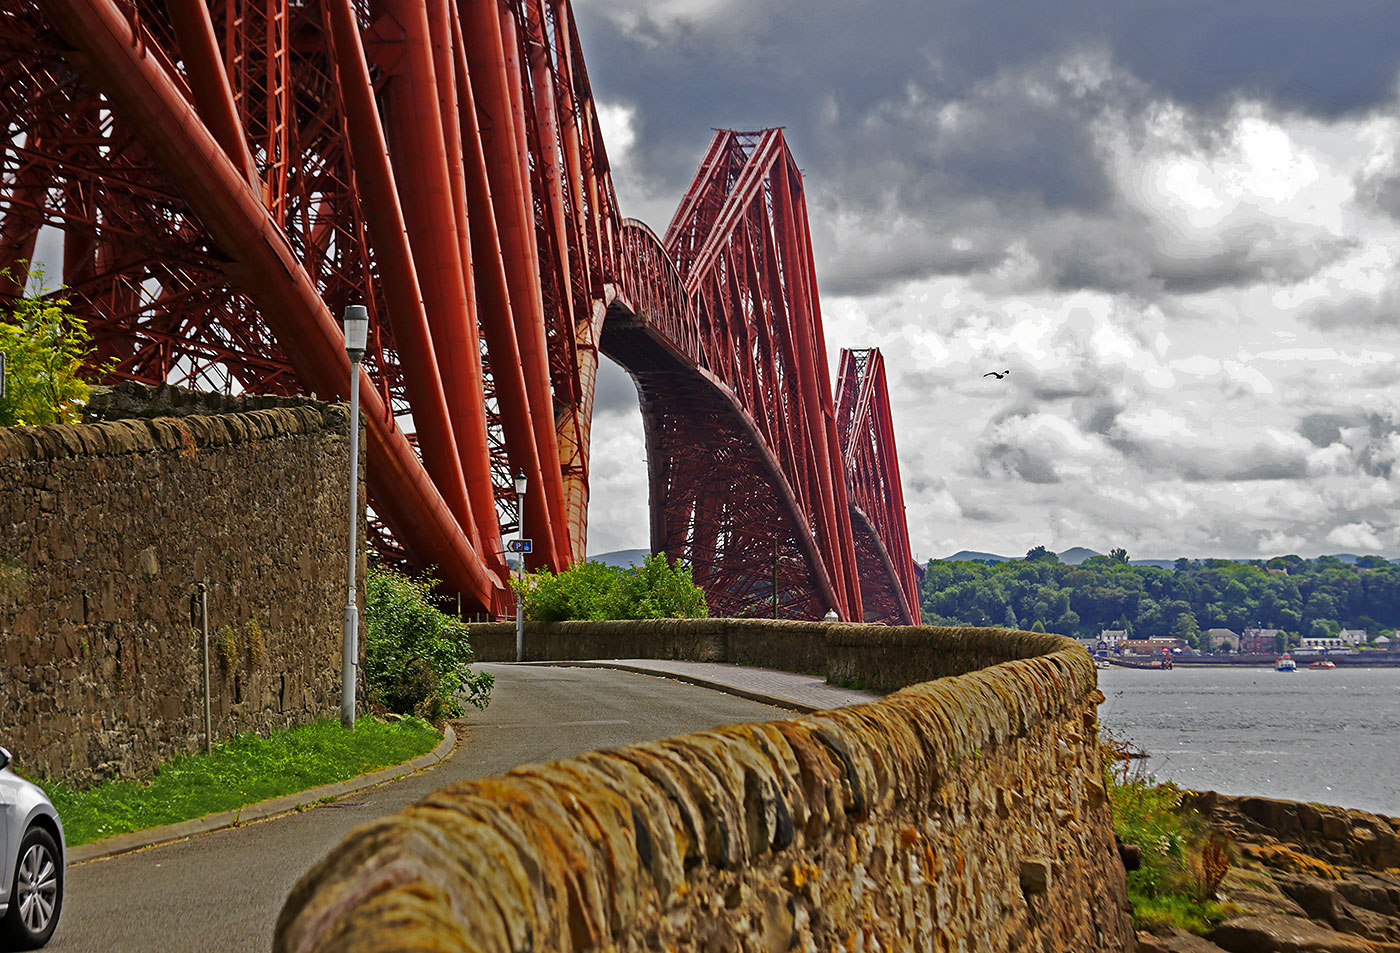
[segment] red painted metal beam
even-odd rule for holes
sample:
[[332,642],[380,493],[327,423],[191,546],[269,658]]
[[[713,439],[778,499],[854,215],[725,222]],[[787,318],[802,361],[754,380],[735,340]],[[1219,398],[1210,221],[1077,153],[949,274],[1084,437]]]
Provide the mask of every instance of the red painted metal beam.
[[[525,472],[532,486],[526,497],[526,530],[535,539],[536,551],[530,564],[566,565],[567,537],[563,526],[562,493],[544,331],[544,318],[529,189],[523,110],[517,106],[519,73],[513,23],[508,10],[496,0],[481,0],[462,5],[462,39],[471,78],[500,258],[509,294],[509,337],[513,339],[524,384],[526,405],[514,425],[526,424],[533,443],[533,460],[512,458],[511,465]],[[507,350],[505,327],[498,325],[496,339]],[[493,347],[493,369],[500,366]]]
[[[111,0],[42,0],[40,5],[69,44],[84,55],[75,59],[89,80],[109,97],[181,196],[189,203],[226,258],[223,271],[259,305],[304,382],[320,394],[345,396],[350,368],[338,327],[272,216],[178,89],[164,65],[151,56],[141,35]],[[446,582],[497,611],[504,606],[504,588],[470,544],[395,424],[372,381],[363,374],[359,383],[368,428],[369,478],[377,499],[409,537],[404,540],[420,557],[435,558]]]
[[326,0],[339,88],[344,105],[346,133],[361,188],[367,223],[381,263],[380,275],[402,360],[411,369],[405,381],[425,466],[459,524],[464,524],[469,512],[465,480],[427,319],[394,174],[389,161],[387,140],[380,122],[360,35],[351,0]]

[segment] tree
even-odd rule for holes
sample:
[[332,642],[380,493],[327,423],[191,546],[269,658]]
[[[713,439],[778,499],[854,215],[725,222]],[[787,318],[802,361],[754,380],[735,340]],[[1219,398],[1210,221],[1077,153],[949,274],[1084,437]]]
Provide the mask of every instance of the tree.
[[0,315],[0,351],[6,352],[6,396],[0,399],[0,426],[36,425],[79,422],[90,395],[90,386],[83,378],[87,371],[83,362],[92,352],[91,340],[82,321],[68,314],[69,302],[66,297],[47,297],[38,294],[17,298],[7,314]]
[[1127,564],[1129,560],[1128,552],[1125,548],[1120,547],[1111,549],[1110,555],[1110,559],[1118,563]]
[[1314,638],[1329,638],[1335,636],[1341,627],[1333,620],[1321,619],[1315,619],[1312,624],[1309,631],[1310,636]]
[[1025,559],[1028,562],[1046,562],[1057,563],[1060,561],[1058,555],[1043,545],[1037,545],[1027,552]]

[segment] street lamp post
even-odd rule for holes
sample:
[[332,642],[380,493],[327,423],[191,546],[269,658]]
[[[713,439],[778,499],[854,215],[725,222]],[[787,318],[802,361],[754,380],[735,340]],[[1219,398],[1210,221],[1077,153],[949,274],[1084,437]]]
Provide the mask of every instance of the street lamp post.
[[353,729],[356,715],[356,679],[358,627],[356,576],[358,521],[359,391],[360,367],[367,341],[368,313],[364,305],[349,305],[344,312],[345,349],[350,360],[349,484],[348,599],[345,612],[342,652],[342,694],[341,717],[344,728]]
[[[523,545],[518,547],[517,556],[519,560],[518,575],[519,584],[516,596],[516,648],[517,662],[524,662],[524,621],[523,608],[524,586],[524,562],[525,552]],[[527,487],[527,479],[523,473],[518,473],[514,478],[514,487],[517,498],[519,537],[523,544],[525,537],[524,518],[525,520],[524,499]]]

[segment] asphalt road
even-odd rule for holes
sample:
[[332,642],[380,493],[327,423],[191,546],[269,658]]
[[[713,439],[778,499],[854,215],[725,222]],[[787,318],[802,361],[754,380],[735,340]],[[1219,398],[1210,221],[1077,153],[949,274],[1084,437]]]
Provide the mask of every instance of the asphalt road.
[[491,704],[485,712],[473,712],[458,725],[459,741],[454,756],[431,770],[346,797],[338,802],[172,844],[70,867],[61,921],[47,951],[81,953],[165,950],[234,953],[270,951],[273,926],[284,899],[297,878],[356,825],[403,808],[433,790],[456,781],[501,773],[521,763],[555,760],[584,752],[715,727],[736,721],[769,720],[790,714],[782,710],[667,679],[595,669],[482,665],[497,676]]

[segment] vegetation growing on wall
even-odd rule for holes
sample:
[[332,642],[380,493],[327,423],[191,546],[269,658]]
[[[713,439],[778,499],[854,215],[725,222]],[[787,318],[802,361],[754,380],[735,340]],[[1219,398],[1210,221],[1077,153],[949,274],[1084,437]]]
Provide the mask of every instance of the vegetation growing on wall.
[[647,556],[643,566],[623,569],[594,562],[583,562],[557,574],[544,569],[531,574],[525,582],[524,604],[526,617],[538,621],[561,621],[572,620],[595,621],[630,619],[707,617],[708,609],[704,592],[694,584],[689,566],[679,562],[671,564],[662,553]]
[[1103,745],[1106,782],[1109,792],[1115,832],[1123,842],[1140,849],[1140,867],[1126,874],[1135,928],[1149,930],[1172,927],[1202,934],[1234,912],[1231,907],[1217,901],[1217,892],[1230,866],[1230,846],[1224,838],[1209,831],[1196,812],[1182,806],[1182,790],[1170,783],[1157,784],[1152,777],[1132,769],[1126,745],[1106,736]]
[[371,566],[368,574],[364,630],[366,642],[365,678],[370,702],[397,713],[412,714],[431,720],[461,715],[464,701],[480,710],[487,706],[494,678],[487,672],[473,672],[468,666],[473,658],[466,625],[440,611],[434,604],[432,590],[437,581],[427,576],[414,579],[386,567]]
[[1104,629],[1125,629],[1138,636],[1178,636],[1205,649],[1205,630],[1219,627],[1239,632],[1248,627],[1275,628],[1302,634],[1334,633],[1341,628],[1365,629],[1373,637],[1400,626],[1400,566],[1376,557],[1363,557],[1353,566],[1329,556],[1311,560],[1289,555],[1264,561],[1178,560],[1172,569],[1129,565],[1126,551],[1094,557],[1077,566],[1062,563],[1043,547],[1036,547],[1023,559],[992,564],[930,560],[922,585],[921,604],[925,624],[992,626],[1046,630],[1072,636],[1092,637]]
[[0,426],[35,425],[79,422],[90,395],[90,387],[84,377],[91,373],[83,363],[92,351],[91,340],[82,321],[68,313],[69,301],[64,296],[48,297],[37,294],[20,297],[0,315],[0,350],[6,353],[6,393],[0,400]]

